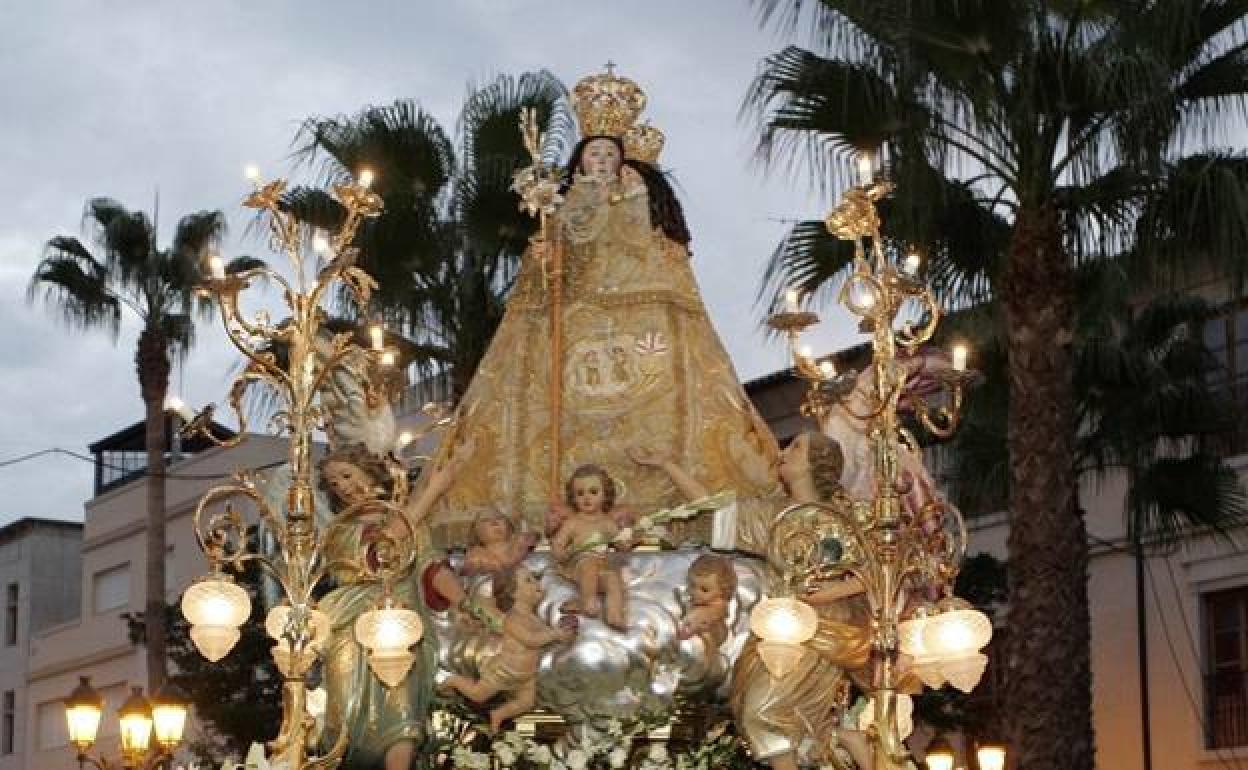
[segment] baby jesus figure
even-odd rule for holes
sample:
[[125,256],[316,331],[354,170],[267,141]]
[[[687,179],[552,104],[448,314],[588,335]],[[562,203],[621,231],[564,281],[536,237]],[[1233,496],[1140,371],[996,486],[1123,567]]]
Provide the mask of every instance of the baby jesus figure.
[[574,582],[578,591],[578,599],[575,610],[589,617],[601,616],[606,624],[617,629],[624,629],[627,624],[623,579],[620,568],[612,564],[608,557],[611,548],[629,549],[631,542],[614,514],[616,490],[614,482],[605,470],[596,465],[582,465],[575,470],[565,486],[566,505],[572,510],[559,524],[551,543],[552,553],[564,577]]
[[458,674],[450,675],[441,686],[447,690],[454,690],[477,703],[482,703],[500,693],[509,693],[512,697],[491,711],[489,716],[491,729],[497,733],[504,722],[534,709],[537,692],[537,673],[543,648],[555,643],[572,641],[577,636],[574,627],[551,628],[535,612],[543,594],[539,579],[525,567],[517,567],[494,576],[494,598],[499,609],[505,612],[502,634],[502,644],[499,653],[482,661],[478,680]]
[[536,535],[530,532],[518,532],[513,520],[497,508],[491,507],[479,514],[474,520],[471,527],[472,541],[467,550],[462,570],[465,575],[503,572],[520,564],[534,548]]
[[689,599],[691,607],[681,623],[678,634],[682,640],[698,636],[704,641],[708,654],[717,651],[727,637],[727,624],[730,602],[737,590],[737,575],[731,561],[723,556],[705,554],[698,557],[691,565],[687,574]]

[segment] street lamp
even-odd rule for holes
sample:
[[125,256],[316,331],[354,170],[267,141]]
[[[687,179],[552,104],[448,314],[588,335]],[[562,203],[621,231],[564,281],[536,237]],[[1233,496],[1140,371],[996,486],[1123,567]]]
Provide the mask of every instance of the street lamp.
[[924,760],[928,770],[953,770],[955,762],[955,756],[952,746],[943,737],[939,737],[930,744],[926,751]]
[[1006,749],[1004,745],[993,743],[980,744],[977,749],[976,754],[979,770],[1004,770],[1006,758]]
[[[143,694],[141,687],[133,686],[131,694],[118,710],[121,756],[120,762],[88,754],[95,742],[103,709],[103,698],[90,684],[89,677],[82,676],[78,685],[65,700],[66,717],[70,741],[76,749],[79,764],[89,763],[101,770],[150,770],[166,762],[181,741],[187,713],[187,703],[172,689],[163,690],[157,695],[154,706]],[[154,732],[156,740],[154,747],[152,741]]]
[[95,741],[103,708],[103,701],[98,692],[91,687],[89,677],[80,675],[80,682],[65,701],[66,715],[70,742],[75,746],[80,755],[85,753]]

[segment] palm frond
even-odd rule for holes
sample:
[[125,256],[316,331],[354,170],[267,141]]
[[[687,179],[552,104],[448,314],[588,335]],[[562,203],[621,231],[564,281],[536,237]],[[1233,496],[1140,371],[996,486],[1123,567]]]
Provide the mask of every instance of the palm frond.
[[48,253],[38,265],[28,287],[27,296],[32,302],[41,296],[46,304],[59,311],[64,322],[74,328],[82,329],[103,328],[115,339],[120,329],[121,301],[108,288],[103,267],[93,260],[77,240],[72,238],[55,238],[48,244]]
[[366,107],[354,116],[314,117],[305,121],[295,141],[295,157],[306,162],[321,161],[322,181],[327,184],[339,183],[363,168],[370,168],[376,173],[374,188],[386,199],[387,209],[400,205],[430,204],[443,192],[456,168],[456,157],[451,141],[435,118],[413,101],[400,99],[391,105]]
[[1180,458],[1160,458],[1133,478],[1128,494],[1128,506],[1137,513],[1129,519],[1129,534],[1134,540],[1166,546],[1172,545],[1186,535],[1208,531],[1225,535],[1231,530],[1248,522],[1248,503],[1236,472],[1219,457],[1207,455],[1194,455]]
[[1229,277],[1235,287],[1242,287],[1248,271],[1248,174],[1248,155],[1220,152],[1191,155],[1171,164],[1143,208],[1136,227],[1134,256],[1137,272],[1146,273],[1149,280],[1164,283],[1189,282],[1210,271]]
[[138,292],[144,289],[144,276],[152,270],[151,259],[155,249],[154,228],[149,217],[142,211],[131,211],[115,200],[107,198],[96,198],[88,201],[84,217],[94,231],[93,238],[103,249],[106,264],[118,287]]
[[517,168],[528,163],[529,159],[518,128],[521,111],[526,108],[535,108],[539,125],[546,134],[548,144],[545,150],[550,155],[542,160],[554,165],[571,150],[576,138],[576,125],[568,107],[566,87],[551,73],[543,70],[514,77],[502,74],[482,87],[471,87],[459,116],[458,133],[460,137],[462,162],[469,175],[478,164],[504,161]]
[[769,167],[786,160],[791,165],[805,160],[817,181],[827,180],[836,167],[846,173],[852,156],[857,150],[874,150],[903,130],[923,130],[923,112],[912,105],[903,103],[888,80],[870,66],[825,58],[797,46],[790,46],[766,59],[745,100],[743,111],[760,115],[760,133],[757,152],[760,160]]

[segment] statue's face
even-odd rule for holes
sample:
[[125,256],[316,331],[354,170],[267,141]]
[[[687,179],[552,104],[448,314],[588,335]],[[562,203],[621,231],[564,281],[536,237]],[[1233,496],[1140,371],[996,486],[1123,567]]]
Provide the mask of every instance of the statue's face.
[[622,160],[619,149],[613,141],[603,138],[598,138],[588,142],[583,149],[581,160],[581,173],[604,181],[614,179],[619,171]]
[[496,516],[478,522],[476,526],[476,534],[479,541],[486,545],[504,542],[508,539],[511,533],[511,527],[509,522],[501,516]]
[[527,569],[521,568],[517,572],[515,597],[518,603],[526,606],[534,604],[541,599],[543,592],[537,576]]
[[372,496],[374,484],[373,480],[366,471],[349,462],[331,461],[322,468],[322,475],[327,485],[335,497],[347,505],[355,504]]
[[693,604],[703,606],[710,604],[721,597],[723,592],[719,584],[719,577],[714,573],[699,574],[692,578],[691,597]]
[[599,513],[603,511],[604,493],[601,479],[595,475],[574,479],[573,484],[573,497],[577,512],[582,513]]
[[810,478],[809,447],[809,438],[803,433],[796,437],[780,454],[778,471],[782,480],[791,488],[793,484]]

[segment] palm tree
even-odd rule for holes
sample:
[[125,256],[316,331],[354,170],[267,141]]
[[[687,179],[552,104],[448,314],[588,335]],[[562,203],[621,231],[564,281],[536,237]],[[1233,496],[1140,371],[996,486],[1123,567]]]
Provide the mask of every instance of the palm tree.
[[[226,229],[225,219],[221,211],[201,211],[184,217],[178,224],[170,248],[158,248],[154,224],[144,212],[129,210],[115,200],[97,197],[87,202],[84,218],[98,251],[94,253],[75,236],[56,236],[49,240],[28,287],[28,300],[44,299],[73,329],[101,329],[117,340],[123,314],[128,310],[141,324],[135,352],[135,368],[145,409],[145,445],[147,456],[147,522],[145,626],[149,691],[155,692],[166,680],[165,535],[166,400],[172,356],[183,356],[193,341],[193,287],[200,280],[205,256],[218,244]],[[255,261],[239,257],[226,268],[234,271],[252,265]]]
[[[399,101],[389,106],[368,106],[355,116],[315,117],[306,120],[297,138],[297,158],[319,164],[324,183],[338,183],[365,166],[376,173],[375,190],[384,198],[384,212],[359,228],[354,245],[359,249],[359,263],[378,280],[377,308],[347,308],[356,314],[378,313],[412,337],[415,362],[422,375],[448,374],[452,401],[461,398],[502,317],[504,303],[535,222],[520,211],[511,188],[512,172],[529,163],[517,125],[522,108],[536,108],[539,122],[547,128],[547,161],[558,159],[569,145],[575,128],[566,104],[566,89],[552,74],[543,72],[498,77],[483,87],[470,88],[457,125],[458,142],[414,101]],[[303,186],[290,192],[285,202],[306,223],[333,229],[343,210],[321,190]]]
[[[1077,336],[1077,266],[1116,257],[1136,285],[1164,285],[1208,268],[1241,280],[1248,248],[1248,177],[1241,157],[1211,150],[1184,156],[1244,109],[1248,69],[1243,40],[1248,3],[1238,0],[1170,0],[1083,2],[1028,0],[825,0],[813,3],[760,0],[764,21],[779,20],[796,28],[812,12],[815,51],[793,46],[767,59],[746,103],[762,117],[760,152],[765,160],[809,158],[816,173],[847,171],[847,154],[884,146],[898,190],[886,213],[899,242],[929,243],[928,272],[946,300],[960,307],[992,299],[999,303],[1007,382],[1011,602],[1008,614],[1008,735],[1021,768],[1087,770],[1093,766],[1087,590],[1088,539],[1076,496],[1078,404],[1072,346]],[[774,256],[770,285],[795,280],[809,292],[825,291],[843,271],[848,255],[812,222],[798,224]]]
[[[1130,283],[1114,261],[1087,264],[1077,271],[1076,338],[1073,345],[1074,387],[1080,431],[1075,444],[1074,465],[1079,479],[1102,480],[1116,474],[1127,482],[1123,502],[1128,548],[1135,562],[1138,658],[1144,767],[1151,767],[1145,565],[1150,555],[1166,552],[1191,535],[1224,535],[1248,522],[1248,505],[1236,470],[1226,462],[1226,446],[1240,435],[1242,413],[1224,382],[1225,372],[1206,345],[1202,331],[1211,320],[1220,319],[1225,309],[1194,296],[1166,292],[1142,304],[1132,300]],[[991,303],[951,322],[954,334],[975,340],[985,381],[976,391],[961,431],[942,453],[947,462],[943,479],[965,510],[998,510],[1008,494],[1007,357],[999,322],[987,317],[998,310]]]

